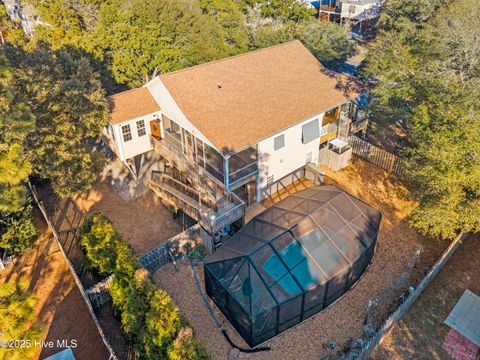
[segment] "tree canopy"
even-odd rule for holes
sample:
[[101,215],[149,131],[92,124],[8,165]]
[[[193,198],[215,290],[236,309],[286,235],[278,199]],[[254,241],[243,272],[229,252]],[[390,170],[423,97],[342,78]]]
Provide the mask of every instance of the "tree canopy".
[[[12,340],[12,339],[32,342],[42,340],[45,334],[45,327],[40,325],[31,324],[36,317],[34,307],[38,300],[28,291],[28,283],[22,279],[17,283],[7,282],[0,284],[0,320],[0,341]],[[24,347],[0,347],[0,360],[21,360],[35,357],[38,350],[35,346],[26,346]]]
[[24,143],[27,136],[34,127],[34,118],[29,107],[17,97],[13,89],[14,81],[10,65],[3,51],[0,54],[0,213],[10,213],[20,210],[26,201],[27,191],[25,187],[25,182],[31,173],[32,167],[25,155]]
[[24,103],[28,104],[35,118],[35,129],[26,140],[26,148],[34,174],[41,178],[50,180],[54,190],[60,197],[67,197],[89,188],[97,177],[104,164],[104,154],[95,150],[94,144],[107,122],[107,114],[108,108],[98,74],[94,72],[88,60],[77,52],[63,50],[53,51],[48,47],[41,46],[32,51],[25,51],[19,48],[7,48],[7,53],[14,67],[15,77],[15,91]]
[[[480,141],[480,33],[480,11],[475,0],[461,0],[447,4],[441,0],[426,4],[403,18],[413,26],[388,26],[380,33],[370,49],[365,70],[366,75],[380,79],[374,90],[373,115],[386,123],[400,123],[406,133],[401,155],[406,159],[408,174],[407,179],[411,186],[413,199],[419,204],[412,212],[412,222],[422,233],[449,238],[459,231],[480,231]],[[410,0],[386,2],[386,11],[394,5],[410,4]],[[436,10],[433,15],[432,8],[435,4]]]

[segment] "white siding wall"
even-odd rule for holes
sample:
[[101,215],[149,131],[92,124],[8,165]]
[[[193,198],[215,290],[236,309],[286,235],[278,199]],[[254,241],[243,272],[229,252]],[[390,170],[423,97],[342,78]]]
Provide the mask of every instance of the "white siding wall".
[[[259,175],[257,193],[257,202],[262,199],[261,193],[267,186],[267,178],[272,175],[274,176],[273,180],[274,182],[294,171],[306,164],[307,154],[311,152],[311,162],[317,163],[318,159],[319,144],[319,140],[314,140],[306,144],[302,144],[302,126],[315,119],[319,119],[319,126],[322,127],[323,113],[322,113],[287,129],[268,138],[258,143],[259,165]],[[274,138],[283,134],[285,137],[285,147],[274,151]]]
[[[156,113],[144,116],[117,124],[111,126],[115,134],[115,142],[116,146],[113,146],[112,149],[121,160],[125,160],[149,151],[153,149],[150,140],[150,121],[154,119],[156,114],[160,119],[160,113]],[[122,127],[126,125],[130,125],[132,140],[125,142],[123,137]],[[136,122],[144,119],[146,134],[143,136],[139,137],[138,134]],[[111,138],[110,134],[107,135]]]

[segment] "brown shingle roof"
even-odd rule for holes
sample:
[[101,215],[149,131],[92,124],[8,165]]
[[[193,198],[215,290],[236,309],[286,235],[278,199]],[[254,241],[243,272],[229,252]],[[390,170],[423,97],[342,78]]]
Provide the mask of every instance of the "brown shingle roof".
[[224,152],[235,151],[255,143],[295,124],[344,102],[348,96],[357,96],[350,88],[345,76],[327,71],[303,45],[299,40],[294,41],[209,63],[161,75],[161,79],[185,115],[213,144],[216,148]]
[[127,120],[130,120],[145,115],[160,111],[160,107],[147,88],[141,87],[116,94],[108,98],[108,102],[110,107],[110,122],[113,124],[117,124]]

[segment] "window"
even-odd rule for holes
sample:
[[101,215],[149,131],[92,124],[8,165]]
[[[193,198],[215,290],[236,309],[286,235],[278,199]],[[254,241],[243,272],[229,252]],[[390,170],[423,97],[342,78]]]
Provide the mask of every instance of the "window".
[[274,180],[274,175],[271,175],[267,177],[267,186],[269,186],[273,184]]
[[274,150],[278,150],[284,147],[285,145],[285,138],[283,134],[274,138]]
[[141,121],[137,121],[136,124],[138,137],[142,137],[142,136],[146,135],[145,123],[144,120],[139,120]]
[[124,142],[128,142],[128,141],[132,140],[132,137],[130,125],[124,125],[123,127],[122,125],[122,130],[123,138]]
[[302,126],[302,144],[306,144],[316,139],[320,138],[320,134],[319,123],[318,119],[316,119]]
[[356,10],[356,6],[354,5],[349,5],[348,12],[351,14],[355,14]]

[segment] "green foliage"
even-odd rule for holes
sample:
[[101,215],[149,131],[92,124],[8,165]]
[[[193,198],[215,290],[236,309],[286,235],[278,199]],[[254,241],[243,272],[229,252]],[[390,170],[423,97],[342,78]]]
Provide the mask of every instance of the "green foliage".
[[23,146],[25,139],[29,132],[33,130],[34,124],[34,120],[29,108],[15,96],[14,87],[14,81],[10,64],[7,60],[2,51],[0,54],[0,212],[6,213],[18,211],[25,202],[27,193],[24,183],[31,172],[31,165],[24,155],[24,150]]
[[[103,50],[96,54],[103,58],[112,74],[118,83],[133,86],[141,86],[154,72],[166,72],[217,59],[229,55],[232,51],[232,44],[226,44],[221,28],[212,18],[200,14],[193,6],[186,3],[172,0],[134,0],[127,2],[120,0],[115,0],[101,6],[98,25],[92,36],[93,43],[96,39],[98,46]],[[229,51],[225,48],[230,47]]]
[[0,219],[0,247],[6,250],[10,254],[21,254],[32,247],[37,235],[37,230],[33,222],[32,206],[26,206],[23,210],[9,215],[5,217],[5,221]]
[[168,295],[162,290],[156,289],[146,270],[138,269],[133,276],[121,275],[114,278],[110,290],[114,306],[120,313],[122,326],[127,337],[133,342],[135,350],[140,357],[146,359],[153,359],[166,358],[167,352],[179,330],[181,322],[180,313]]
[[[45,334],[45,330],[44,326],[32,325],[32,321],[34,320],[36,315],[34,309],[37,300],[32,294],[28,292],[28,283],[22,280],[15,284],[9,281],[0,285],[0,341],[13,339],[33,342],[42,340]],[[4,348],[0,347],[0,360],[20,360],[33,358],[38,350],[33,346],[28,347],[23,347]]]
[[380,21],[380,26],[388,30],[396,28],[401,28],[406,29],[412,26],[422,26],[430,20],[436,13],[439,7],[447,3],[448,0],[387,0],[382,6],[382,11]]
[[93,149],[93,143],[100,134],[107,121],[108,106],[105,100],[105,95],[97,74],[92,68],[88,60],[79,53],[65,50],[53,51],[48,46],[36,48],[34,51],[26,52],[18,48],[6,48],[11,63],[15,64],[16,92],[21,99],[30,106],[36,121],[36,129],[27,140],[27,146],[34,173],[44,179],[49,179],[55,192],[61,197],[65,198],[90,188],[105,163],[104,155]]
[[[474,0],[462,0],[436,9],[435,16],[428,10],[425,16],[414,16],[408,19],[416,26],[408,28],[398,27],[382,31],[370,49],[365,70],[366,75],[381,80],[372,92],[374,96],[372,118],[388,123],[402,124],[406,134],[406,142],[403,146],[402,154],[407,164],[407,179],[410,185],[412,197],[418,205],[412,212],[412,224],[425,234],[447,238],[451,238],[459,231],[476,231],[480,230],[480,153],[480,63],[471,60],[480,58],[480,45],[478,31],[480,27],[480,10]],[[443,2],[435,2],[438,7]]]
[[49,44],[53,50],[58,50],[65,46],[72,46],[81,47],[85,37],[88,31],[93,29],[96,24],[96,19],[98,10],[98,6],[87,1],[45,0],[34,0],[33,2],[38,12],[39,18],[48,25],[41,25],[36,27],[34,42],[45,42]]
[[157,353],[166,354],[169,346],[175,339],[180,327],[181,322],[179,309],[174,304],[169,296],[162,290],[155,290],[149,300],[149,309],[145,317],[145,322],[147,327],[147,331],[144,337],[144,342],[145,352],[148,358],[155,359]]
[[354,43],[347,38],[347,33],[346,29],[331,22],[323,22],[316,20],[311,21],[307,21],[300,24],[297,29],[297,36],[316,58],[325,66],[331,68],[340,68],[347,59],[355,53],[355,48]]
[[223,30],[226,47],[226,52],[228,55],[232,55],[247,51],[248,47],[248,33],[245,24],[245,18],[238,4],[235,0],[200,0],[200,7],[204,15],[212,18],[220,25]]
[[347,59],[355,53],[355,48],[354,43],[347,38],[346,30],[336,24],[328,22],[321,22],[315,19],[301,22],[292,27],[279,24],[272,26],[272,24],[268,24],[260,26],[253,30],[251,34],[251,45],[253,49],[261,48],[275,45],[296,39],[300,40],[324,66],[335,69],[340,67]]
[[117,249],[123,240],[110,221],[104,214],[98,214],[86,221],[81,230],[81,244],[85,250],[88,259],[93,267],[98,270],[101,274],[109,275],[115,272],[117,260]]
[[134,252],[120,235],[106,216],[102,214],[97,214],[86,221],[81,230],[81,243],[86,251],[87,257],[92,266],[105,275],[113,274],[114,278],[110,287],[110,292],[115,310],[119,313],[123,329],[128,339],[133,342],[136,353],[146,359],[167,358],[167,352],[179,332],[181,321],[180,312],[171,299],[163,290],[157,289],[150,278],[147,270],[141,268]]
[[259,8],[263,18],[270,18],[288,24],[297,24],[312,17],[313,13],[306,5],[303,1],[299,0],[247,0],[247,2],[250,6]]
[[271,46],[279,44],[290,41],[295,39],[295,32],[290,28],[284,26],[274,27],[268,25],[260,26],[251,32],[251,45],[252,49],[257,49]]
[[182,328],[179,333],[173,345],[168,352],[168,358],[171,360],[206,360],[210,359],[210,358],[205,348],[202,344],[195,340],[192,330],[189,328]]

